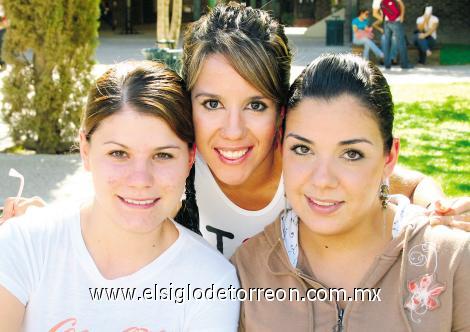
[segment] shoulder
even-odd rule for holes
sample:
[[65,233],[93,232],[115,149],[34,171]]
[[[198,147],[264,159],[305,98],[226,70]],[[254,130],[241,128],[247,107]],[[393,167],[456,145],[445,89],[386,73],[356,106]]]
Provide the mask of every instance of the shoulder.
[[432,14],[430,21],[432,24],[436,23],[440,22],[439,21],[438,17],[437,17],[433,15]]
[[416,22],[417,24],[421,24],[424,20],[424,17],[423,16],[419,16],[418,18],[417,16]]
[[55,234],[60,233],[72,225],[72,221],[79,219],[79,208],[76,206],[52,204],[43,208],[30,208],[27,213],[17,218],[13,218],[4,225],[0,227],[0,239],[16,236],[26,237],[32,239],[45,239]]
[[[439,260],[447,261],[452,266],[456,266],[460,263],[462,259],[468,260],[470,257],[470,233],[457,229],[442,225],[435,226],[431,226],[428,222],[427,218],[422,217],[416,225],[418,231],[411,244],[411,249],[415,246],[419,246],[426,245],[435,250],[439,257]],[[466,262],[468,265],[470,262]]]
[[[236,251],[230,260],[235,265],[241,281],[243,284],[244,274],[253,274],[252,272],[261,270],[266,265],[269,256],[273,249],[273,240],[276,236],[276,228],[281,226],[278,219],[276,221],[266,226],[262,232],[252,237],[243,243]],[[280,240],[280,233],[279,235],[278,244],[283,244]]]
[[221,276],[229,274],[235,274],[235,270],[232,264],[219,252],[200,236],[192,232],[181,226],[177,225],[181,238],[184,243],[184,250],[181,252],[185,255],[182,258],[186,263],[198,269],[199,271],[209,275],[217,275]]

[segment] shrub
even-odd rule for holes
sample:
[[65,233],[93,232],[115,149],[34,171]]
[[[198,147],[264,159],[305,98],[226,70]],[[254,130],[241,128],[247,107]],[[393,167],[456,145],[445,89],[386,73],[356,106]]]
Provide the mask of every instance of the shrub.
[[2,114],[5,122],[9,125],[13,142],[17,145],[42,153],[62,153],[69,150],[76,137],[80,119],[80,112],[92,79],[91,72],[98,34],[99,0],[70,0],[66,1],[38,0],[21,1],[15,0],[3,0],[6,15],[10,25],[6,33],[3,52],[4,59],[11,67],[11,72],[4,78]]

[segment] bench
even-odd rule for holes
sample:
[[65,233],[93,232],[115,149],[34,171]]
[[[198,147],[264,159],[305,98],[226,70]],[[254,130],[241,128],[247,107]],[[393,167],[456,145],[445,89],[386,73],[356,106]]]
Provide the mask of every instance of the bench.
[[[432,51],[432,55],[427,57],[426,61],[426,65],[440,65],[440,52],[441,46],[437,44]],[[419,52],[415,45],[409,44],[407,49],[408,53],[408,56],[410,63],[416,64],[418,60],[419,56]],[[363,45],[358,45],[352,44],[352,48],[351,53],[362,57],[364,48]],[[376,58],[373,52],[369,52],[369,56],[371,61],[377,64],[380,60]]]

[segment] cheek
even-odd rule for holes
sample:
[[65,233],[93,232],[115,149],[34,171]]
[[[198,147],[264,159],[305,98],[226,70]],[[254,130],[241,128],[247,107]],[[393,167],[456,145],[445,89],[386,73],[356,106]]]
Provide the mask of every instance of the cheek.
[[303,190],[305,186],[308,186],[311,173],[312,172],[311,167],[308,162],[304,161],[299,158],[292,156],[290,151],[286,153],[284,150],[283,167],[283,172],[285,187],[286,195],[289,201],[295,200],[298,195],[303,195]]
[[245,123],[248,129],[253,136],[255,136],[260,144],[271,146],[275,138],[276,128],[276,115],[271,113],[260,116],[253,115],[253,116],[248,115],[245,119]]
[[193,109],[193,120],[195,131],[201,134],[201,135],[210,136],[213,131],[217,128],[222,126],[223,122],[222,112],[218,111],[209,112],[201,107],[196,107],[198,108]]
[[184,191],[187,174],[188,161],[183,160],[179,160],[176,162],[171,162],[165,165],[157,165],[154,172],[155,176],[155,185],[160,189],[158,190],[162,192],[180,197]]
[[98,159],[92,159],[90,164],[91,166],[91,171],[96,187],[102,187],[103,185],[110,186],[116,186],[120,184],[124,181],[127,176],[129,172],[128,166],[121,164],[113,162],[107,158],[102,158]]

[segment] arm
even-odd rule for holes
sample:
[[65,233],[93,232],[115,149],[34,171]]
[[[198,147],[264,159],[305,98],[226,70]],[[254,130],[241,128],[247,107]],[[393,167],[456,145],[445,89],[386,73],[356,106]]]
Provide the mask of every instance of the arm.
[[25,306],[14,296],[8,291],[4,287],[0,286],[0,331],[20,331],[24,315],[25,310]]
[[383,14],[381,10],[380,9],[380,2],[374,1],[373,0],[372,9],[372,16],[376,19],[375,21],[372,25],[372,27],[376,29],[382,33],[384,32],[381,26],[383,22]]
[[409,170],[399,166],[396,166],[390,179],[391,189],[391,193],[396,194],[402,194],[408,197],[412,203],[423,206],[425,207],[438,200],[444,198],[444,195],[439,185],[432,179],[417,171]]
[[437,30],[438,26],[438,22],[437,22],[433,24],[429,30],[423,33],[422,32],[422,37],[423,39],[431,35]]
[[468,309],[470,302],[470,288],[468,287],[470,283],[470,246],[467,240],[467,245],[462,248],[462,257],[454,275],[453,286],[452,323],[452,331],[470,331],[470,316],[468,313]]
[[403,23],[404,22],[405,12],[405,7],[404,3],[400,0],[397,0],[397,2],[400,8],[400,16],[399,21]]
[[23,198],[23,197],[18,200],[14,197],[8,197],[5,201],[3,209],[3,214],[0,218],[0,226],[4,222],[13,217],[17,217],[23,215],[27,210],[30,206],[43,207],[47,204],[39,197],[36,196],[31,198]]

